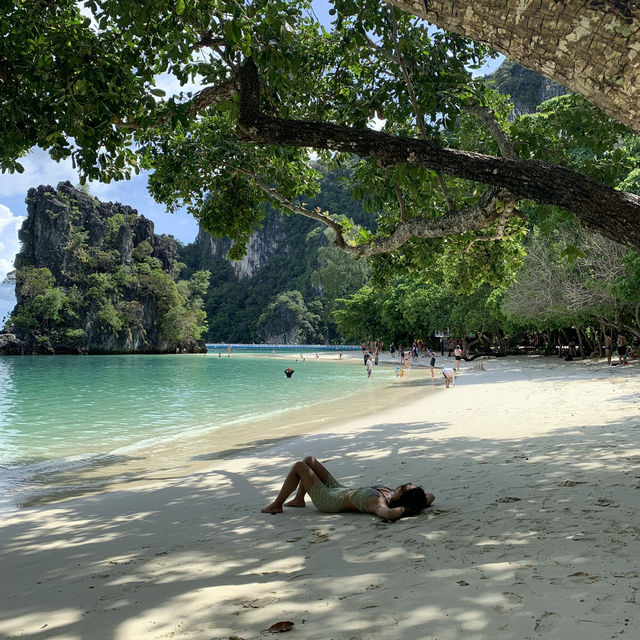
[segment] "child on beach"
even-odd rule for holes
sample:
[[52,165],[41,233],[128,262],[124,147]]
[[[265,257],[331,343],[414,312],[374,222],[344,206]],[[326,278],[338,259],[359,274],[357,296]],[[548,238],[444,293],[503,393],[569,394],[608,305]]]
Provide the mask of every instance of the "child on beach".
[[432,379],[434,376],[434,369],[436,361],[435,353],[433,352],[429,349],[428,349],[423,357],[426,358],[430,358],[429,363]]
[[462,349],[460,345],[456,344],[454,351],[454,354],[456,362],[456,370],[459,370],[460,368],[461,359],[462,355]]
[[[339,483],[323,465],[313,457],[309,456],[294,464],[286,478],[282,487],[275,500],[266,507],[261,512],[275,514],[283,512],[283,506],[292,507],[305,507],[305,495],[308,493],[314,506],[321,512],[332,513],[347,511],[357,511],[376,515],[383,519],[392,521],[405,517],[417,515],[435,500],[435,496],[424,492],[422,488],[410,483],[403,484],[393,489],[378,485],[354,489],[350,489]],[[296,494],[292,500],[286,503],[285,501],[296,490]]]

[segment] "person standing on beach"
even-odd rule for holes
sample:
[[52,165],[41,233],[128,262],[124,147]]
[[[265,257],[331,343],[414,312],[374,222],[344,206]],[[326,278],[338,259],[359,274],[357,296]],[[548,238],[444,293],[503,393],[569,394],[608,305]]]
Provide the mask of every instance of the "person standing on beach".
[[368,378],[372,377],[371,376],[373,364],[373,359],[370,355],[365,363],[366,365]]
[[604,346],[605,354],[607,358],[607,362],[608,366],[611,366],[612,348],[612,338],[609,336],[605,336],[604,342]]
[[462,354],[462,349],[459,343],[455,344],[454,354],[456,362],[456,370],[460,371],[460,366]]
[[445,378],[445,385],[448,390],[451,383],[455,387],[455,370],[447,367],[442,369],[442,373]]
[[624,357],[626,353],[627,339],[623,334],[619,334],[617,341],[619,361],[619,365],[625,364]]
[[431,377],[434,378],[434,369],[436,361],[436,358],[434,352],[431,352],[428,348],[427,351],[424,357],[429,358],[430,358],[430,360],[429,364],[431,373]]
[[232,345],[228,344],[227,349],[227,357],[230,357],[231,350],[231,346]]

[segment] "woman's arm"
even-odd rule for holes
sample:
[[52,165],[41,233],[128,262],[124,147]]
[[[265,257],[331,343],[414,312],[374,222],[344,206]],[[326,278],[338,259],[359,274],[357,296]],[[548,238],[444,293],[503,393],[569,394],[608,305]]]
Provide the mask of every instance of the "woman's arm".
[[377,497],[372,497],[371,500],[373,504],[368,504],[370,512],[385,520],[394,521],[400,518],[405,513],[405,506],[390,508],[384,498],[379,496]]

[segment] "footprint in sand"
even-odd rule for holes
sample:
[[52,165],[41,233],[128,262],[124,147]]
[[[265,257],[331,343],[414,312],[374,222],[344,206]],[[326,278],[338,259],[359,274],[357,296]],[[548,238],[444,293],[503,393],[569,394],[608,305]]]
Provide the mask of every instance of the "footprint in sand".
[[554,628],[556,624],[555,614],[552,612],[546,611],[536,620],[534,628],[535,631],[548,632]]
[[322,530],[314,530],[315,537],[308,541],[312,544],[327,542],[329,539],[329,535],[328,531]]
[[509,604],[518,604],[522,602],[523,598],[523,597],[518,594],[511,592],[503,592],[502,594]]
[[573,582],[594,582],[599,580],[599,576],[593,576],[587,573],[582,571],[578,571],[567,576]]
[[615,501],[605,498],[602,497],[597,499],[595,503],[597,506],[604,507],[612,507],[616,508],[619,506]]
[[609,613],[617,609],[617,598],[612,594],[608,594],[608,595],[600,599],[599,603],[591,609],[592,613],[601,614]]

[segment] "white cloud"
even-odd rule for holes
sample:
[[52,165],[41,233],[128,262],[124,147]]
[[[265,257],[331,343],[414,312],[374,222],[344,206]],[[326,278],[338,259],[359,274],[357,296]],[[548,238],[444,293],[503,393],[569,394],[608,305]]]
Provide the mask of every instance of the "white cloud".
[[13,270],[13,262],[16,254],[20,248],[20,244],[18,238],[18,232],[24,220],[23,216],[14,216],[10,209],[5,206],[0,204],[0,281],[2,281],[8,272]]
[[73,168],[70,160],[59,162],[53,162],[46,151],[36,149],[19,160],[25,168],[24,173],[0,174],[0,197],[7,197],[19,195],[25,196],[29,188],[42,184],[56,186],[58,182],[68,180],[74,184],[79,181],[77,172]]
[[[13,215],[10,209],[5,206],[0,204],[0,284],[4,279],[7,273],[13,269],[14,258],[19,249],[20,245],[18,238],[18,232],[25,217]],[[0,326],[2,326],[3,320],[11,311],[15,305],[15,301],[14,287],[0,286]]]

